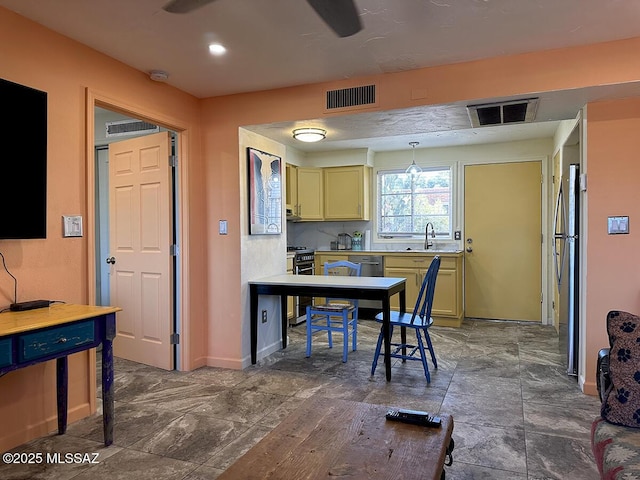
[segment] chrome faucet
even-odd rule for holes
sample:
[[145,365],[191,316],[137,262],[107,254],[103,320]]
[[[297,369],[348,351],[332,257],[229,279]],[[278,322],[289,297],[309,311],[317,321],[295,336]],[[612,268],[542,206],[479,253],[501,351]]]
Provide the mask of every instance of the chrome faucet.
[[426,225],[425,230],[425,239],[424,248],[425,250],[431,248],[433,245],[433,240],[429,240],[429,227],[431,227],[431,238],[434,239],[436,237],[434,225],[430,222],[429,221]]

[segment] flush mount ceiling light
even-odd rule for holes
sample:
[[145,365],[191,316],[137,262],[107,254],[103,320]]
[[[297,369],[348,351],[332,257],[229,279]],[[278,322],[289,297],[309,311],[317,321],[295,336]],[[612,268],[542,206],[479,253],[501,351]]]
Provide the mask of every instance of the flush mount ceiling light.
[[422,170],[415,162],[415,147],[420,144],[418,143],[420,142],[409,142],[409,144],[412,148],[413,152],[412,151],[413,157],[412,162],[410,166],[406,169],[405,173],[409,174],[413,176],[420,174]]
[[326,137],[326,130],[319,128],[301,128],[293,130],[293,137],[298,140],[304,142],[316,142],[321,140]]
[[212,55],[216,55],[216,56],[225,54],[226,52],[226,48],[222,45],[218,43],[213,43],[209,45],[209,51]]

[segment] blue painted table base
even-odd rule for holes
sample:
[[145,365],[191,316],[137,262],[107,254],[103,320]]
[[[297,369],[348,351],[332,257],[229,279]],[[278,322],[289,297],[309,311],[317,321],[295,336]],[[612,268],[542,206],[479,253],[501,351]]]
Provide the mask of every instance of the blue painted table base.
[[[4,363],[0,363],[0,376],[12,371],[51,360],[56,360],[56,387],[58,434],[65,434],[67,427],[68,397],[68,355],[93,348],[102,345],[102,390],[104,446],[112,445],[113,439],[114,420],[113,365],[113,349],[112,342],[115,337],[115,311],[87,316],[81,319],[51,326],[0,336],[2,344],[4,356],[0,355],[0,360],[4,358]],[[84,336],[74,336],[74,331],[81,329]],[[63,335],[55,335],[64,328]],[[38,349],[42,350],[43,354],[38,354]],[[36,353],[30,356],[34,349]]]

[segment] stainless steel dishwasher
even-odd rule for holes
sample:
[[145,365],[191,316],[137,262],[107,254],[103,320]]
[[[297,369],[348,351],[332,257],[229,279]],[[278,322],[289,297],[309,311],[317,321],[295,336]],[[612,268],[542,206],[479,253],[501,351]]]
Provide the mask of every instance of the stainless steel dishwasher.
[[[384,271],[383,256],[379,255],[353,254],[348,255],[348,261],[361,264],[361,276],[378,277],[384,277]],[[382,309],[382,302],[373,300],[359,300],[359,308]]]

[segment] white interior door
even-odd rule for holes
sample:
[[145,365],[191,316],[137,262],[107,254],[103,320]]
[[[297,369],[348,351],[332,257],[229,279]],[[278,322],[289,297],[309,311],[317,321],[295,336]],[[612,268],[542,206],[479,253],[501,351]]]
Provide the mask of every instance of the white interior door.
[[109,236],[110,254],[107,260],[110,264],[110,303],[124,309],[118,314],[117,333],[114,343],[114,354],[119,357],[166,369],[174,369],[174,355],[170,339],[172,331],[172,265],[170,248],[172,239],[171,200],[170,132],[162,132],[155,134],[109,144],[109,204],[110,232]]

